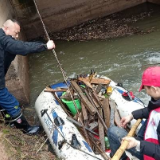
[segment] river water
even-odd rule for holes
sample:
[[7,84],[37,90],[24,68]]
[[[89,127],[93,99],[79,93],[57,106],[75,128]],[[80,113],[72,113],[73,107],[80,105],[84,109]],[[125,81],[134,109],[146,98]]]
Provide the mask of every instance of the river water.
[[[147,17],[142,20],[138,21],[131,25],[138,27],[145,31],[149,31],[154,26],[154,31],[150,33],[141,35],[134,35],[126,37],[118,38],[107,40],[98,40],[83,42],[78,42],[56,41],[56,52],[61,64],[63,68],[66,72],[68,77],[73,76],[84,73],[90,73],[90,69],[94,69],[98,74],[106,76],[117,82],[123,83],[123,87],[132,92],[138,97],[147,105],[149,98],[144,92],[138,92],[141,83],[141,79],[142,73],[149,65],[147,64],[153,64],[160,63],[160,14],[156,13],[149,17]],[[32,54],[29,56],[30,78],[30,91],[31,107],[34,107],[35,100],[42,90],[48,85],[59,82],[63,81],[63,78],[53,54],[51,51],[36,54]]]

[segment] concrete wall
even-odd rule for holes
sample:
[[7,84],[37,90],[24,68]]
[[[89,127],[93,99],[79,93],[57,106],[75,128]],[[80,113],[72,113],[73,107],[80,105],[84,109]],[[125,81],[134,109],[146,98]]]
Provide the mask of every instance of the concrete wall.
[[3,1],[0,1],[0,16],[1,14],[0,21],[0,26],[2,26],[2,25],[7,18],[12,16],[13,13],[9,2],[5,0],[1,0]]
[[[27,58],[25,57],[19,56],[18,55],[12,63],[11,67],[10,67],[8,72],[6,76],[6,85],[10,92],[19,100],[21,104],[24,104],[29,103],[29,98],[28,75]],[[0,3],[0,27],[2,27],[2,25],[7,19],[15,17],[14,16],[14,12],[9,0],[1,0]],[[21,33],[20,38],[20,39],[24,39],[24,35],[23,37]]]
[[[142,3],[146,2],[146,0],[60,0],[56,1],[50,0],[38,0],[37,3],[40,12],[46,25],[49,32],[53,32],[61,30],[65,28],[73,26],[81,23],[85,21],[104,16],[135,6]],[[34,7],[34,4],[30,3],[30,7],[28,3],[31,0],[27,0],[27,2],[22,3],[18,5],[18,0],[14,0],[15,6],[24,28],[27,38],[30,39],[35,38],[41,35],[44,35],[44,32],[38,16]],[[27,20],[24,18],[27,17]]]

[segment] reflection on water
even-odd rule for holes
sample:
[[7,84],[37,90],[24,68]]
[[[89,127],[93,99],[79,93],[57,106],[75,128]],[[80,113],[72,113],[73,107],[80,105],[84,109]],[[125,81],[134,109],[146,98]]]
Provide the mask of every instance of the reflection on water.
[[[99,74],[107,76],[113,80],[117,82],[122,82],[124,87],[128,90],[131,91],[138,97],[147,104],[149,99],[149,97],[143,92],[139,93],[138,90],[140,86],[142,72],[151,64],[160,63],[160,42],[159,44],[160,36],[160,15],[156,14],[139,22],[134,23],[134,27],[135,26],[148,30],[154,26],[154,31],[148,34],[142,35],[137,35],[109,40],[103,41],[75,42],[71,42],[59,41],[55,42],[56,44],[56,51],[59,59],[62,65],[68,76],[75,76],[82,73],[89,73],[91,69],[95,69],[95,71]],[[38,95],[47,85],[59,82],[63,80],[62,74],[57,66],[57,63],[52,52],[48,51],[43,53],[29,55],[30,71],[30,78],[31,102],[31,106],[34,106],[34,103]]]

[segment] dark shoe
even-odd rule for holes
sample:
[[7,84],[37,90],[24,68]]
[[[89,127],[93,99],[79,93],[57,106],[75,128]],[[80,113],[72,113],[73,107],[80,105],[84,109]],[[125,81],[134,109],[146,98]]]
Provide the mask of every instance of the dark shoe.
[[16,127],[17,128],[22,130],[23,132],[24,133],[30,135],[34,135],[38,134],[38,133],[40,129],[40,127],[38,126],[30,126],[26,119],[22,114],[17,120],[13,122]]

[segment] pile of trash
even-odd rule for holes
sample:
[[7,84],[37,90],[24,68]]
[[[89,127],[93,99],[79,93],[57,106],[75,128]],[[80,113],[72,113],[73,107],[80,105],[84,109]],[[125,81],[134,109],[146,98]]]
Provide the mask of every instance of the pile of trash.
[[[109,97],[112,92],[112,87],[109,86],[111,80],[110,79],[106,79],[94,77],[95,75],[93,74],[89,76],[78,76],[77,79],[73,79],[69,81],[70,85],[70,89],[64,88],[58,88],[55,90],[50,88],[46,88],[45,91],[52,92],[63,92],[62,96],[58,99],[57,99],[63,109],[68,116],[67,119],[77,126],[79,130],[84,137],[86,141],[90,146],[95,153],[100,154],[102,155],[104,159],[108,159],[108,158],[105,152],[110,149],[109,146],[110,148],[109,142],[107,136],[107,132],[108,128],[112,125],[115,125],[120,126],[120,120],[121,118],[117,109],[116,110],[116,105],[114,101],[110,100],[109,101]],[[73,145],[78,145],[78,142]]]

